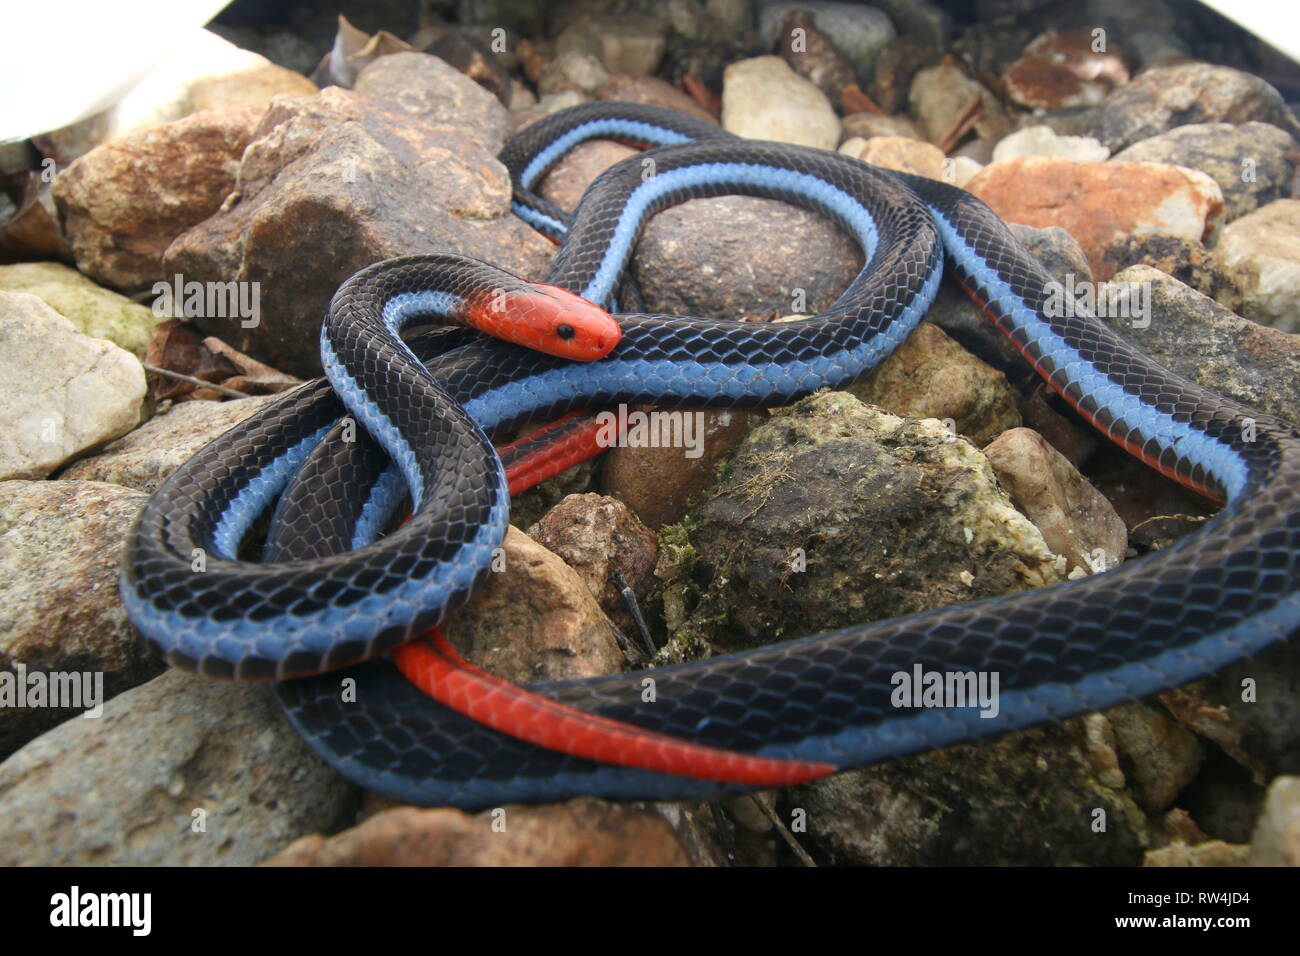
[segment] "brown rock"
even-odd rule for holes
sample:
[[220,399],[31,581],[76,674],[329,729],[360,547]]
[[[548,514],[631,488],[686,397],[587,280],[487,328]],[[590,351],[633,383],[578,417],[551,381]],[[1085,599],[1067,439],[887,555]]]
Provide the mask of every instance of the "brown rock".
[[796,10],[789,13],[781,25],[779,54],[794,71],[816,85],[832,103],[838,102],[843,91],[857,82],[853,64],[836,47],[831,37],[816,27],[812,14],[804,10]]
[[199,112],[182,119],[141,129],[92,150],[60,173],[52,190],[80,271],[98,280],[127,290],[145,287],[163,277],[163,252],[177,236],[215,213],[234,186],[240,159],[262,112],[254,107]]
[[539,195],[566,210],[573,210],[590,184],[602,173],[614,164],[639,152],[634,148],[610,141],[598,140],[580,144],[559,160],[540,184]]
[[360,825],[331,838],[318,835],[301,838],[264,863],[269,866],[686,866],[691,862],[666,819],[654,813],[589,799],[576,799],[563,803],[536,807],[508,806],[472,816],[456,810],[401,807],[376,814]]
[[[165,255],[165,272],[182,272],[187,280],[258,282],[261,315],[250,329],[237,317],[196,315],[195,325],[271,366],[305,377],[319,375],[319,323],[335,290],[350,275],[376,260],[409,253],[452,252],[478,258],[524,276],[541,277],[551,253],[550,244],[510,213],[510,184],[504,167],[469,132],[430,124],[377,100],[332,87],[311,98],[277,99],[255,132],[240,169],[238,189],[219,213],[179,237]],[[473,83],[454,73],[455,83]]]
[[557,556],[512,526],[508,531],[494,568],[467,605],[450,615],[442,626],[444,635],[467,659],[497,676],[521,685],[544,680],[573,679],[617,672],[624,666],[622,655],[595,598],[580,576]]
[[372,99],[384,101],[393,110],[438,126],[448,126],[462,131],[494,154],[500,151],[507,134],[507,111],[497,97],[440,58],[423,53],[405,52],[379,57],[362,70],[353,88],[357,92]]
[[620,500],[596,494],[569,495],[548,512],[531,531],[531,537],[559,556],[581,576],[605,613],[628,635],[634,634],[635,625],[612,576],[614,571],[621,572],[637,597],[643,601],[653,583],[659,538]]
[[924,137],[915,124],[905,116],[886,116],[870,113],[853,113],[843,117],[841,124],[845,141],[856,136],[868,140],[874,137],[882,136],[895,137],[905,137],[923,141]]
[[977,173],[966,188],[989,204],[1004,220],[1037,227],[1062,226],[1079,242],[1087,255],[1095,279],[1102,281],[1114,275],[1114,264],[1105,258],[1107,247],[1125,237],[1156,232],[1202,240],[1216,228],[1224,213],[1221,189],[1211,178],[1197,171],[1152,163],[1080,162],[1053,156],[1030,156],[994,163]]
[[[115,485],[77,481],[0,481],[0,588],[5,596],[0,606],[0,669],[13,673],[20,663],[30,672],[102,672],[104,696],[112,696],[159,673],[163,669],[128,621],[118,595],[117,579],[122,544],[145,498],[142,494]],[[0,706],[0,760],[45,730],[72,716],[77,710]]]
[[684,448],[617,447],[606,454],[602,474],[602,485],[606,492],[624,501],[645,524],[654,529],[678,520],[685,514],[689,500],[710,484],[716,464],[757,424],[766,418],[762,413],[744,410],[681,409],[682,414],[699,414],[703,416],[703,452],[699,458],[686,458]]
[[957,433],[968,437],[980,447],[1008,429],[1017,427],[1021,421],[1014,394],[1003,374],[969,353],[936,326],[924,321],[895,352],[860,381],[843,389],[864,401],[902,416],[952,420]]
[[1114,274],[1134,265],[1150,266],[1178,280],[1236,313],[1242,313],[1243,293],[1240,276],[1233,270],[1225,268],[1216,255],[1195,239],[1156,233],[1126,236],[1109,245],[1102,255],[1112,265]]
[[840,150],[873,165],[939,180],[943,179],[946,157],[940,149],[928,143],[909,138],[889,136],[878,136],[864,142],[851,140],[842,145]]
[[1011,123],[1000,103],[991,91],[951,63],[941,63],[918,71],[913,78],[908,97],[908,110],[929,140],[937,143],[947,134],[974,99],[979,99],[982,112],[973,128],[978,136],[999,139],[1010,131]]
[[717,118],[679,88],[657,77],[625,74],[613,74],[595,93],[597,99],[630,102],[665,107],[704,120],[717,123]]
[[272,98],[278,95],[315,95],[317,86],[309,79],[293,70],[273,64],[232,74],[209,76],[198,79],[189,85],[186,114],[208,110],[227,110],[237,108],[256,108],[260,113],[268,106]]
[[1086,27],[1062,32],[1047,31],[1029,44],[1021,57],[1004,71],[1003,78],[1008,96],[1015,102],[1032,109],[1052,110],[1097,104],[1114,88],[1128,82],[1129,74],[1121,53],[1112,46],[1103,51],[1095,51],[1092,28]]
[[1038,527],[1052,552],[1066,556],[1071,568],[1093,573],[1115,567],[1123,560],[1127,549],[1127,533],[1123,522],[1105,497],[1090,484],[1067,459],[1036,433],[1026,428],[1012,428],[984,447],[984,452],[1016,507]]
[[873,89],[875,101],[891,115],[906,105],[908,93],[912,79],[919,70],[931,65],[938,59],[939,51],[932,45],[905,36],[893,39],[882,51],[875,64]]

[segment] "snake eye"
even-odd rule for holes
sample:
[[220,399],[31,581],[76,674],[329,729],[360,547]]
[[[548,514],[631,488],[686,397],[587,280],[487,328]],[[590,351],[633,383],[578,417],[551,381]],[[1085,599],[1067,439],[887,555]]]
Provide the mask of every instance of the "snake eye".
[[575,331],[574,327],[568,324],[561,324],[556,327],[556,334],[562,339],[567,341],[573,339],[575,335]]

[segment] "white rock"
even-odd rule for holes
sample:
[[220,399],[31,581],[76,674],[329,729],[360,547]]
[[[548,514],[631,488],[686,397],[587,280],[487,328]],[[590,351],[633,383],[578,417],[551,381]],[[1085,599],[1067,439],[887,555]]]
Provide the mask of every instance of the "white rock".
[[982,164],[970,157],[961,155],[950,157],[946,166],[944,180],[960,188],[965,188],[966,184],[979,172],[984,168]]
[[107,341],[80,334],[72,323],[32,294],[0,292],[0,421],[5,424],[0,436],[0,479],[44,477],[74,456],[123,434],[137,425],[146,387],[144,371],[136,356]]
[[798,75],[778,56],[764,56],[735,62],[725,69],[722,102],[722,124],[725,129],[740,136],[833,150],[839,141],[840,125],[838,117],[822,92],[811,82]]
[[1216,248],[1216,254],[1223,263],[1237,270],[1242,277],[1245,300],[1244,314],[1249,318],[1287,332],[1300,332],[1300,200],[1280,199],[1230,223],[1225,229]]
[[1055,155],[1081,161],[1104,161],[1110,157],[1110,150],[1093,137],[1063,136],[1046,126],[1030,126],[1013,133],[1000,140],[994,148],[992,158],[994,162],[1023,156],[1038,155]]

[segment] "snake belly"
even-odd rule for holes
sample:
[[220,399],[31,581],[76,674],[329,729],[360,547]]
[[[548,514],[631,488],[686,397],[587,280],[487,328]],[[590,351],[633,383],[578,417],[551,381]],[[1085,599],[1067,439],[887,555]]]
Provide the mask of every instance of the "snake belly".
[[[864,268],[830,310],[805,321],[772,325],[625,313],[620,344],[600,362],[577,364],[455,329],[384,344],[385,363],[402,369],[397,382],[372,392],[311,382],[220,437],[169,478],[148,503],[128,547],[121,588],[133,621],[172,663],[219,676],[286,678],[366,659],[343,673],[320,673],[276,685],[288,717],[316,750],[349,778],[396,801],[470,808],[589,795],[620,799],[710,798],[745,787],[598,763],[521,743],[445,708],[408,684],[381,652],[438,621],[469,594],[506,529],[505,484],[487,438],[582,407],[627,403],[732,407],[779,405],[853,380],[889,354],[921,320],[936,291],[942,260],[1043,377],[1102,432],[1168,475],[1226,500],[1217,517],[1167,550],[1080,581],[843,629],[694,663],[529,688],[573,707],[715,748],[850,768],[1091,711],[1200,678],[1295,633],[1300,622],[1300,436],[1291,425],[1227,399],[1166,370],[1090,315],[1053,316],[1047,308],[1051,278],[988,207],[960,189],[817,150],[739,139],[665,109],[598,102],[559,113],[526,129],[501,154],[516,181],[516,212],[538,228],[564,238],[547,280],[600,304],[613,305],[641,226],[657,210],[689,198],[738,193],[781,199],[824,212],[864,247]],[[919,665],[927,670],[999,672],[999,717],[983,719],[975,708],[901,710],[891,705],[892,675]],[[600,136],[659,148],[617,164],[593,184],[572,216],[532,196],[530,189],[567,148]],[[406,321],[442,315],[424,265],[371,266],[386,284],[383,295],[355,277],[336,295],[362,295],[391,332]],[[239,560],[239,541],[277,499],[262,565]],[[417,501],[413,522],[380,538],[407,493]],[[438,426],[414,426],[405,388],[425,392],[417,414],[434,414]],[[371,343],[358,338],[340,362],[365,364]],[[347,441],[344,404],[368,426]],[[188,570],[194,550],[215,555],[201,575]],[[656,683],[654,703],[641,699],[646,676]],[[356,681],[345,701],[340,679]]]

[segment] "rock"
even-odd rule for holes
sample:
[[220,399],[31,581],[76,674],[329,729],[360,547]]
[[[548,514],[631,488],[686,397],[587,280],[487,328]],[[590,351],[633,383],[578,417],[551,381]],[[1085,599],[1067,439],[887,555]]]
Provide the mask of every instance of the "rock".
[[441,630],[461,654],[483,669],[516,684],[579,678],[617,672],[625,666],[622,655],[598,604],[581,577],[558,557],[512,526],[508,531],[494,567],[468,604],[447,617]]
[[1099,573],[1122,563],[1127,550],[1127,532],[1124,524],[1106,498],[1091,485],[1066,458],[1037,433],[1027,428],[1011,428],[984,447],[984,452],[1015,507],[1033,522],[1052,551],[1067,558],[1071,570],[1079,569],[1083,573]]
[[428,47],[426,52],[447,63],[509,107],[513,99],[513,82],[509,70],[517,64],[517,58],[507,49],[495,53],[492,47],[498,46],[489,26],[481,36],[475,36],[473,31],[456,31],[443,34]]
[[260,306],[251,328],[238,316],[206,315],[191,317],[202,330],[281,370],[304,377],[319,375],[319,323],[336,289],[350,275],[376,260],[411,253],[454,252],[491,262],[522,276],[541,277],[551,253],[550,244],[510,213],[510,184],[504,167],[467,132],[433,125],[358,94],[332,87],[311,98],[278,99],[259,126],[241,164],[237,191],[219,213],[179,237],[164,256],[165,273],[182,273],[187,281],[258,282]]
[[1106,99],[1103,107],[1089,114],[1084,132],[1098,139],[1115,153],[1131,145],[1181,125],[1224,122],[1237,125],[1253,121],[1269,123],[1294,133],[1296,125],[1278,92],[1261,78],[1229,67],[1195,62],[1149,68],[1128,84],[1113,91]]
[[897,35],[889,17],[880,10],[868,6],[824,0],[779,0],[762,4],[758,11],[759,35],[769,47],[779,41],[782,25],[792,11],[801,10],[811,13],[816,27],[831,37],[836,45],[851,61],[862,79],[870,77],[876,60],[882,49]]
[[592,93],[609,81],[610,75],[596,55],[574,50],[553,59],[545,68],[538,82],[538,90],[544,100],[549,95],[576,91],[585,94]]
[[891,114],[906,106],[908,94],[913,77],[921,69],[935,64],[942,52],[943,46],[936,46],[906,36],[896,38],[887,45],[876,60],[873,77],[872,90],[876,102],[882,109]]
[[555,37],[555,50],[558,58],[570,52],[594,54],[609,72],[645,75],[654,73],[663,55],[667,38],[666,25],[657,18],[631,13],[581,13]]
[[839,141],[839,120],[830,104],[814,84],[794,73],[784,61],[774,56],[762,56],[733,63],[725,69],[722,99],[722,125],[728,131],[744,137],[769,140],[833,150]]
[[1038,530],[1013,508],[999,488],[989,463],[970,443],[952,436],[938,420],[901,420],[842,392],[820,392],[776,413],[743,440],[704,498],[677,529],[661,561],[665,614],[674,645],[703,640],[717,649],[730,651],[1060,581],[1065,575]]
[[695,428],[703,451],[698,457],[688,458],[683,447],[615,447],[605,454],[600,483],[607,493],[623,501],[643,523],[654,529],[679,520],[685,514],[689,501],[709,486],[717,465],[752,428],[766,417],[763,413],[741,409],[678,409],[682,414],[697,416]]
[[[592,100],[590,97],[576,89],[562,92],[547,94],[540,97],[538,107],[541,115],[552,114]],[[516,127],[516,132],[523,127]]]
[[1280,199],[1229,224],[1216,249],[1217,256],[1222,263],[1238,272],[1242,279],[1245,315],[1286,332],[1300,332],[1300,199]]
[[234,186],[240,160],[262,112],[256,108],[197,112],[182,119],[130,132],[87,153],[62,172],[55,181],[52,191],[80,270],[95,279],[120,289],[142,289],[163,278],[163,253],[177,236],[216,213]]
[[1151,290],[1149,325],[1121,317],[1104,318],[1116,331],[1164,366],[1208,388],[1260,410],[1300,423],[1300,337],[1245,320],[1180,282],[1148,266],[1133,266],[1116,275],[1113,281]]
[[944,153],[936,147],[928,143],[909,138],[886,136],[879,136],[867,141],[850,140],[843,144],[839,151],[872,164],[885,168],[923,176],[937,180],[943,180],[946,160]]
[[1243,294],[1238,271],[1225,268],[1215,254],[1206,249],[1202,243],[1186,238],[1152,233],[1139,236],[1125,237],[1111,244],[1104,253],[1104,257],[1117,272],[1133,265],[1147,265],[1177,279],[1205,295],[1214,299],[1229,310],[1240,313],[1243,308]]
[[954,31],[954,23],[948,12],[929,0],[877,0],[877,6],[884,11],[902,36],[916,39],[938,49],[946,49]]
[[658,537],[620,500],[596,494],[569,495],[548,512],[530,531],[531,538],[558,556],[582,578],[604,612],[628,636],[636,635],[635,624],[627,610],[621,592],[612,577],[614,571],[621,572],[637,597],[643,602],[653,582],[658,548]]
[[387,103],[390,110],[422,120],[431,125],[451,127],[469,136],[485,149],[496,155],[507,138],[507,111],[497,97],[438,57],[416,52],[402,52],[380,57],[361,70],[353,88],[358,94]]
[[777,200],[738,196],[695,200],[661,212],[646,225],[632,267],[647,307],[666,314],[729,317],[812,314],[831,305],[862,267],[862,252],[855,241],[822,216]]
[[1286,156],[1297,147],[1295,141],[1287,132],[1267,123],[1249,122],[1238,126],[1225,123],[1212,123],[1185,125],[1134,144],[1115,156],[1115,160],[1165,163],[1196,169],[1210,176],[1220,185],[1229,222],[1277,200],[1289,197],[1295,163]]
[[918,140],[924,139],[920,131],[912,121],[904,116],[884,116],[868,113],[855,113],[844,116],[841,122],[842,138],[846,140],[856,137],[868,140],[876,136],[905,137]]
[[566,210],[575,209],[586,190],[599,175],[618,162],[638,153],[638,149],[608,140],[595,140],[580,144],[559,160],[541,182],[538,192],[544,198]]
[[[145,496],[114,485],[75,481],[0,481],[0,584],[6,597],[0,608],[0,672],[12,679],[20,665],[28,675],[94,674],[81,690],[94,698],[81,703],[86,708],[156,675],[162,668],[128,621],[118,595],[117,580],[123,543]],[[76,714],[82,708],[43,706],[0,706],[0,761],[40,733]]]
[[310,95],[316,92],[315,84],[300,74],[273,64],[263,56],[241,49],[208,31],[196,30],[171,44],[171,52],[114,105],[101,113],[67,127],[34,138],[43,155],[55,159],[60,168],[99,145],[146,126],[180,119],[198,111],[244,107],[264,111],[277,94]]
[[272,396],[258,396],[234,401],[191,401],[174,404],[166,413],[154,416],[150,421],[108,445],[98,454],[77,461],[60,475],[61,479],[112,483],[150,494],[174,471],[207,443],[248,417],[271,400]]
[[1015,429],[1022,422],[1016,407],[1016,396],[1004,375],[969,353],[933,324],[923,321],[895,352],[858,382],[843,389],[863,401],[900,416],[951,421],[954,434],[968,437],[978,446],[983,446],[1008,429]]
[[[943,282],[926,319],[940,327],[966,349],[983,361],[1006,374],[1015,387],[1024,388],[1040,379],[1006,337],[971,300],[956,282]],[[1056,227],[1041,229],[1010,223],[1009,227],[1015,236],[1059,283],[1084,283],[1092,281],[1090,267],[1079,244],[1063,229]]]
[[62,263],[48,262],[31,262],[0,266],[0,291],[25,293],[34,295],[71,322],[77,330],[85,335],[109,341],[139,358],[143,358],[154,328],[158,320],[148,308],[98,285]]
[[1122,53],[1111,46],[1098,50],[1091,26],[1060,32],[1051,30],[1034,39],[1025,49],[1021,57],[1007,68],[1002,77],[1009,99],[1030,109],[1053,110],[1069,107],[1096,105],[1113,89],[1128,82],[1129,74]]
[[782,23],[778,44],[779,54],[794,72],[816,85],[832,104],[838,103],[844,90],[857,82],[853,64],[839,51],[830,37],[816,27],[812,16],[807,10],[792,10]]
[[1148,814],[1156,814],[1172,806],[1182,790],[1195,776],[1204,758],[1204,751],[1196,736],[1171,718],[1167,712],[1145,701],[1136,701],[1107,710],[1104,716],[1110,726],[1129,787],[1138,803]]
[[112,343],[80,334],[71,323],[33,295],[0,291],[0,420],[6,423],[6,433],[0,437],[0,479],[44,477],[71,458],[127,432],[139,422],[145,390],[145,375],[138,359]]
[[172,670],[107,702],[101,719],[73,719],[37,738],[0,765],[0,865],[251,865],[303,834],[340,827],[356,808],[356,789],[315,755],[282,715],[268,686],[208,680]]
[[998,142],[992,153],[992,160],[996,162],[1024,156],[1039,155],[1059,156],[1079,161],[1098,162],[1106,160],[1111,153],[1096,140],[1088,137],[1060,136],[1048,126],[1029,126],[1010,134]]
[[614,74],[595,91],[596,99],[611,100],[646,104],[665,107],[710,122],[718,122],[715,117],[679,88],[661,79],[651,76],[636,76],[628,74]]
[[1032,156],[995,163],[985,168],[968,183],[968,189],[989,204],[1004,220],[1039,227],[1062,226],[1078,241],[1086,253],[1095,279],[1106,280],[1112,273],[1112,266],[1104,258],[1106,247],[1121,237],[1156,232],[1200,240],[1215,229],[1223,214],[1223,197],[1215,181],[1201,172],[1151,163],[1082,163],[1058,157]]
[[1150,850],[1145,854],[1142,865],[1149,867],[1200,867],[1245,866],[1248,861],[1249,847],[1227,843],[1221,840],[1210,840],[1192,846],[1176,843]]
[[968,26],[952,45],[952,52],[966,64],[974,75],[989,76],[999,76],[1007,66],[1018,58],[1034,34],[1028,26],[1003,20],[998,23],[980,19]]
[[968,156],[957,155],[949,158],[945,165],[944,173],[940,178],[959,188],[966,188],[969,183],[985,166]]
[[1300,777],[1290,776],[1276,778],[1269,787],[1265,803],[1252,835],[1248,863],[1258,866],[1300,866]]
[[[1135,865],[1151,841],[1147,819],[1128,792],[1118,768],[1099,774],[1083,720],[1076,719],[844,773],[781,793],[780,809],[786,817],[797,808],[806,812],[807,832],[800,840],[823,864],[895,866],[940,865]],[[1101,840],[1091,827],[1098,809],[1105,813],[1106,832]]]
[[953,127],[957,120],[977,97],[980,101],[983,111],[973,128],[978,136],[1000,138],[1010,131],[1010,122],[997,99],[988,89],[955,66],[947,62],[918,71],[914,76],[908,98],[908,111],[931,142],[939,143]]
[[1213,715],[1215,727],[1208,731],[1179,715],[1193,730],[1212,740],[1259,781],[1278,774],[1300,774],[1300,722],[1297,718],[1297,702],[1300,698],[1300,648],[1293,640],[1271,647],[1253,658],[1232,665],[1206,683],[1200,711]]
[[664,817],[649,811],[586,798],[544,806],[506,806],[471,816],[458,810],[399,807],[379,813],[356,827],[329,838],[317,834],[299,839],[266,862],[267,866],[690,866],[691,860]]

